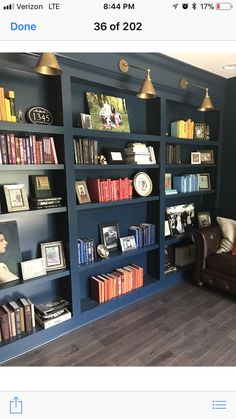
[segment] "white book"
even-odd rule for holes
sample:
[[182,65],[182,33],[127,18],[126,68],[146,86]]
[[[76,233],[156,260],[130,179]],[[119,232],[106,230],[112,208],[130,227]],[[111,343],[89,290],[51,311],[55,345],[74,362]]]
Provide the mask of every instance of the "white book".
[[42,320],[35,312],[35,317],[38,324],[42,327],[46,329],[50,327],[54,326],[63,322],[70,319],[71,317],[71,312],[66,309],[65,308],[65,313],[58,317],[46,320]]

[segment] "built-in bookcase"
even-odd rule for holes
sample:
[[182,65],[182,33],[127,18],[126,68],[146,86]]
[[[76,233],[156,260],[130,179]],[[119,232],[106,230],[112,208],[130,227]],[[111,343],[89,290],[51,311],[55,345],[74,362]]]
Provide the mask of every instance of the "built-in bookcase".
[[[186,240],[174,238],[165,239],[164,232],[165,210],[167,206],[193,202],[197,211],[214,211],[218,190],[219,127],[220,123],[219,112],[215,111],[207,114],[197,112],[197,105],[193,99],[189,100],[182,92],[170,92],[170,88],[162,90],[158,98],[151,100],[141,100],[136,97],[136,88],[131,79],[127,79],[107,70],[103,72],[95,66],[70,64],[68,59],[63,68],[63,75],[59,77],[48,77],[22,71],[13,62],[9,72],[9,65],[0,69],[2,86],[8,90],[14,90],[16,95],[16,108],[24,110],[33,105],[44,106],[50,110],[54,118],[53,126],[0,122],[0,134],[7,132],[53,136],[58,156],[58,165],[0,165],[1,183],[24,183],[29,193],[29,176],[33,174],[44,174],[50,177],[55,195],[63,197],[63,207],[15,213],[0,213],[0,220],[16,220],[19,232],[22,261],[39,257],[39,246],[41,242],[63,240],[66,259],[66,268],[41,277],[26,281],[19,280],[0,287],[0,304],[22,296],[28,297],[36,303],[58,296],[68,299],[71,303],[72,319],[44,331],[39,326],[32,332],[6,342],[0,343],[0,362],[43,344],[48,341],[163,289],[171,286],[183,279],[184,273],[180,270],[164,276],[164,245],[174,246]],[[156,244],[123,253],[119,250],[111,254],[108,259],[97,258],[94,263],[78,265],[78,237],[89,237],[100,243],[99,225],[111,221],[119,222],[120,236],[127,236],[129,225],[146,222],[156,224]],[[152,179],[153,191],[147,198],[134,194],[132,199],[119,201],[81,204],[77,202],[75,186],[75,180],[86,180],[90,178],[112,178],[127,177],[132,179],[140,171],[146,172]],[[138,141],[153,146],[157,162],[153,165],[111,164],[103,165],[75,164],[73,144],[74,139],[90,139],[98,141],[98,154],[105,154],[107,149],[112,147],[122,149],[130,142]],[[85,92],[100,93],[125,98],[131,133],[101,131],[82,129],[80,125],[80,113],[88,113]],[[115,269],[133,263],[144,267],[144,283],[142,287],[107,302],[100,304],[90,298],[90,283],[89,279],[92,275],[105,274]],[[213,190],[166,197],[164,189],[165,172],[174,174],[210,172]],[[173,138],[169,137],[171,120],[189,119],[210,124],[211,137],[209,141],[199,141]],[[191,151],[203,149],[215,148],[215,164],[195,166],[190,164]],[[181,148],[181,164],[177,165],[166,164],[166,148],[168,144],[179,144]],[[25,58],[18,54],[19,61]]]

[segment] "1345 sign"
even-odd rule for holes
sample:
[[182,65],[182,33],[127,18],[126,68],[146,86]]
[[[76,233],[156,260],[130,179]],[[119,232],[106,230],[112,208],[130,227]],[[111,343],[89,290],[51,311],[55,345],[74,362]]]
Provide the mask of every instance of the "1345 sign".
[[53,123],[53,119],[52,115],[50,111],[43,107],[38,106],[34,106],[27,109],[25,115],[27,122],[35,124],[43,124],[50,125]]

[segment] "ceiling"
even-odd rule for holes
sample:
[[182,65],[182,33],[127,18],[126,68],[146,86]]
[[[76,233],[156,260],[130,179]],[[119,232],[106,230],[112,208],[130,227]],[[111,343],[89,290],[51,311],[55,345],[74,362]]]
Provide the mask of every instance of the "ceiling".
[[192,53],[184,52],[182,53],[175,52],[171,53],[164,54],[171,57],[192,65],[199,68],[203,69],[226,78],[236,77],[236,68],[232,70],[224,70],[222,65],[229,64],[236,64],[236,53]]

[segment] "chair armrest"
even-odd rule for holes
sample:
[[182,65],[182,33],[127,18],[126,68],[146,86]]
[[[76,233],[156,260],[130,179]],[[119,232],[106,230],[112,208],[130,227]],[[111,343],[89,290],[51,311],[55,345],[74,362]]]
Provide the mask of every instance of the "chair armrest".
[[219,226],[208,226],[194,231],[192,234],[192,237],[195,244],[196,255],[195,264],[195,268],[194,273],[195,279],[199,284],[201,281],[201,273],[203,269],[205,269],[206,262],[206,258],[211,255],[216,253],[220,245],[221,237],[222,239],[221,232]]

